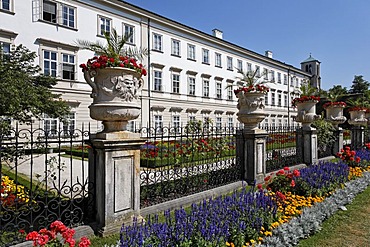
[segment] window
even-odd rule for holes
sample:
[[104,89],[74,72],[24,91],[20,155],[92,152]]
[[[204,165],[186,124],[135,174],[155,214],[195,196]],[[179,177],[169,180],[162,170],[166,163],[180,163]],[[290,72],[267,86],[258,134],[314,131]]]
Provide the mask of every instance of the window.
[[229,70],[233,70],[233,58],[231,57],[227,57],[227,69]]
[[177,134],[178,133],[180,132],[180,116],[178,115],[173,115],[172,120],[172,126]]
[[216,98],[218,99],[222,99],[222,85],[221,81],[216,81]]
[[284,74],[284,85],[287,85],[287,78],[288,78],[286,74]]
[[260,77],[261,76],[260,71],[260,66],[256,65],[255,64],[256,77]]
[[47,114],[44,114],[43,124],[44,126],[45,136],[57,136],[58,132],[58,119],[56,118],[52,118],[47,115]]
[[44,75],[48,75],[54,77],[58,76],[57,75],[57,52],[49,51],[44,49],[43,54]]
[[51,22],[53,23],[57,23],[57,4],[54,2],[44,0],[43,3],[43,10],[42,19],[45,21]]
[[290,86],[294,86],[294,83],[295,77],[291,77],[290,80]]
[[75,113],[69,113],[66,118],[62,123],[62,127],[63,133],[62,131],[63,136],[73,136],[75,131],[76,125]]
[[77,65],[76,56],[79,49],[78,47],[70,45],[43,39],[40,38],[36,40],[40,43],[40,65],[42,68],[43,74],[58,78],[58,79],[73,80],[77,80]]
[[284,93],[284,106],[287,107],[288,105],[288,97],[286,93]]
[[203,79],[203,96],[205,97],[209,97],[209,80],[207,79]]
[[271,105],[274,106],[275,104],[275,91],[272,91],[271,94]]
[[247,63],[247,72],[251,72],[252,70],[252,64],[251,63]]
[[[77,15],[76,13],[77,9],[75,7],[71,6],[58,2],[46,0],[38,1],[33,1],[32,6],[33,10],[33,20],[36,21],[40,19],[47,22],[54,24],[71,28],[76,28],[76,19]],[[4,2],[4,0],[0,0],[0,1]],[[38,5],[41,3],[42,6]]]
[[209,64],[209,50],[205,49],[203,49],[202,52],[203,57],[203,61],[202,62],[206,64]]
[[277,74],[277,79],[279,84],[281,84],[281,74],[279,71]]
[[222,129],[222,118],[220,117],[216,117],[216,122],[215,120],[216,124],[215,122],[216,128],[216,130],[219,131]]
[[172,92],[175,93],[179,93],[180,77],[180,75],[178,74],[172,74]]
[[66,116],[64,121],[61,121],[57,118],[52,118],[46,114],[44,114],[43,121],[43,125],[45,132],[45,136],[51,137],[52,136],[57,137],[59,134],[63,136],[73,136],[75,131],[76,123],[75,113],[71,112]]
[[180,56],[180,42],[181,41],[172,39],[172,45],[171,54],[175,56]]
[[155,131],[158,132],[162,132],[163,124],[163,122],[162,115],[154,115],[154,123]]
[[233,90],[232,83],[228,83],[227,92],[227,99],[229,100],[233,100],[233,93],[234,95]]
[[265,80],[266,80],[270,79],[268,77],[268,69],[264,68],[263,71],[263,75]]
[[278,93],[278,106],[281,107],[282,105],[282,97],[281,93]]
[[127,40],[126,44],[127,43],[129,44],[133,44],[135,43],[134,40],[134,34],[135,30],[134,26],[126,24],[124,24],[124,36]]
[[188,44],[188,59],[193,60],[195,60],[196,56],[195,58],[195,47],[194,45]]
[[271,77],[270,75],[271,81],[271,82],[275,82],[275,72],[276,71],[272,70],[270,72]]
[[191,76],[188,77],[188,83],[189,87],[188,90],[189,88],[188,94],[191,95],[195,95],[195,77]]
[[265,104],[266,105],[268,105],[268,94],[265,94],[264,98]]
[[217,67],[221,67],[222,66],[221,59],[221,54],[219,53],[215,53],[215,66]]
[[231,129],[234,127],[234,121],[233,117],[228,117],[228,128]]
[[63,59],[62,68],[62,79],[75,80],[75,56],[70,54],[62,54]]
[[188,118],[188,123],[191,122],[195,122],[196,121],[196,117],[193,115],[189,115]]
[[153,49],[157,51],[162,51],[162,35],[161,35],[154,33],[153,36]]
[[276,120],[275,119],[271,119],[271,127],[274,128],[276,127]]
[[11,9],[10,10],[11,5],[10,1],[12,0],[0,0],[0,5],[2,6],[0,6],[2,10],[5,10],[10,11]]
[[104,36],[105,33],[110,33],[111,31],[111,19],[101,16],[99,16],[99,26],[98,35],[103,36]]
[[238,59],[237,62],[237,68],[239,71],[243,71],[243,61]]
[[154,90],[157,91],[162,91],[162,72],[157,70],[155,70],[154,73]]
[[1,42],[0,40],[0,50],[1,52],[0,57],[1,59],[5,59],[9,58],[10,53],[11,49],[11,44],[6,42]]
[[62,5],[62,15],[63,25],[68,27],[75,28],[75,9],[76,8],[65,5]]

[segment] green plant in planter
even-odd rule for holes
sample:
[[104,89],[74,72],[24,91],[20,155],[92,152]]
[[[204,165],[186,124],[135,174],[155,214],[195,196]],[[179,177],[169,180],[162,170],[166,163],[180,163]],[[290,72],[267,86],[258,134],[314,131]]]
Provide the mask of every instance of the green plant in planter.
[[238,73],[242,75],[236,77],[237,80],[236,85],[232,84],[229,85],[225,88],[236,86],[239,88],[233,91],[236,94],[242,91],[245,92],[262,92],[264,93],[269,91],[269,88],[263,84],[270,83],[265,78],[266,73],[259,74],[259,70],[257,70],[245,72],[242,70],[238,69]]
[[366,110],[370,108],[370,104],[369,100],[366,96],[363,96],[359,97],[355,98],[357,99],[352,99],[348,100],[348,104],[350,108],[349,107],[349,111]]
[[92,42],[87,40],[77,40],[76,42],[78,46],[82,49],[86,49],[92,51],[99,56],[104,55],[110,58],[114,58],[118,60],[120,56],[127,56],[133,58],[137,60],[141,60],[150,53],[148,52],[148,48],[124,47],[131,35],[119,36],[115,28],[113,28],[111,32],[105,32],[104,37],[107,43],[105,44],[99,41]]
[[318,152],[321,153],[325,152],[328,147],[331,147],[334,142],[335,142],[336,138],[334,134],[335,129],[331,123],[323,119],[318,119],[313,122],[312,126],[317,129],[318,148]]

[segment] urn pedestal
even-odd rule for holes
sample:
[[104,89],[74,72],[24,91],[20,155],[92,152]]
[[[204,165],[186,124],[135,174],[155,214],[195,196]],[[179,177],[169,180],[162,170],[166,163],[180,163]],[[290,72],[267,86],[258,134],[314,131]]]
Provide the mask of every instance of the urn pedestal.
[[244,124],[244,130],[254,130],[258,129],[259,124],[264,120],[267,115],[264,111],[264,107],[265,93],[261,92],[240,92],[235,96],[238,98],[238,102],[237,107],[239,111],[237,114],[238,120]]
[[337,125],[344,123],[347,119],[344,115],[343,117],[343,112],[344,106],[340,105],[332,105],[327,107],[326,108],[326,119],[330,122],[331,122],[333,126],[337,129],[339,129],[339,126]]
[[244,129],[237,133],[238,150],[237,159],[242,162],[242,179],[246,181],[250,184],[262,182],[266,172],[266,139],[268,135],[266,131],[258,128],[260,122],[264,120],[267,114],[264,111],[264,101],[265,93],[261,92],[240,92],[237,94],[238,102],[237,108],[240,110],[237,114],[238,120],[244,124]]
[[316,114],[316,104],[319,102],[316,100],[310,100],[312,101],[301,102],[297,103],[297,114],[296,121],[301,123],[304,130],[312,130],[311,124],[315,121],[315,120],[320,118],[320,116]]
[[138,98],[138,94],[141,90],[143,86],[143,80],[138,72],[132,69],[116,67],[108,68],[84,71],[84,77],[86,81],[92,88],[92,93],[93,103],[89,106],[90,112],[90,117],[93,119],[103,121],[104,129],[102,133],[107,133],[121,131],[125,130],[128,121],[133,120],[139,117],[141,111],[141,107]]

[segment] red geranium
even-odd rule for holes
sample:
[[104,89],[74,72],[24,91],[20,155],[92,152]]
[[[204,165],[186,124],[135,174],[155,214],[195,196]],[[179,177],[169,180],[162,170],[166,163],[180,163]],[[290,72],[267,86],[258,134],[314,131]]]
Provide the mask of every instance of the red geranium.
[[297,103],[301,103],[306,102],[313,101],[317,102],[320,101],[320,97],[318,96],[300,96],[302,97],[294,98],[292,102],[292,106],[297,106]]
[[348,105],[344,102],[340,101],[341,102],[328,102],[323,105],[324,110],[325,109],[331,106],[338,107],[343,107],[343,108],[347,106]]
[[[33,246],[52,246],[59,247],[57,246],[64,247],[62,246],[74,247],[76,242],[73,238],[74,234],[75,234],[75,230],[67,227],[60,221],[54,221],[50,226],[50,230],[42,229],[38,232],[34,231],[27,234],[26,239],[33,241]],[[85,237],[82,237],[79,244],[79,247],[89,247],[91,243],[89,239]],[[60,233],[64,240],[63,242],[56,236]]]
[[105,55],[100,55],[102,56],[94,56],[93,58],[89,59],[88,60],[86,64],[82,64],[81,63],[80,68],[82,68],[82,71],[86,71],[100,69],[108,67],[120,67],[132,69],[134,70],[142,76],[146,76],[147,74],[146,70],[142,64],[137,64],[137,61],[133,58],[128,57],[124,56],[120,56],[116,58],[112,57],[109,57]]

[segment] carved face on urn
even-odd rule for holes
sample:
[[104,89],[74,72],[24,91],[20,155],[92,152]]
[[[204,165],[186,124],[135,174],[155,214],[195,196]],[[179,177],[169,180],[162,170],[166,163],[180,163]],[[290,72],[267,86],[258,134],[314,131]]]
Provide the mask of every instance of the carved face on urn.
[[112,81],[115,86],[114,86],[113,90],[117,96],[121,98],[126,101],[131,101],[137,98],[137,94],[141,84],[139,80],[133,76],[128,74],[124,74],[124,75],[112,78]]

